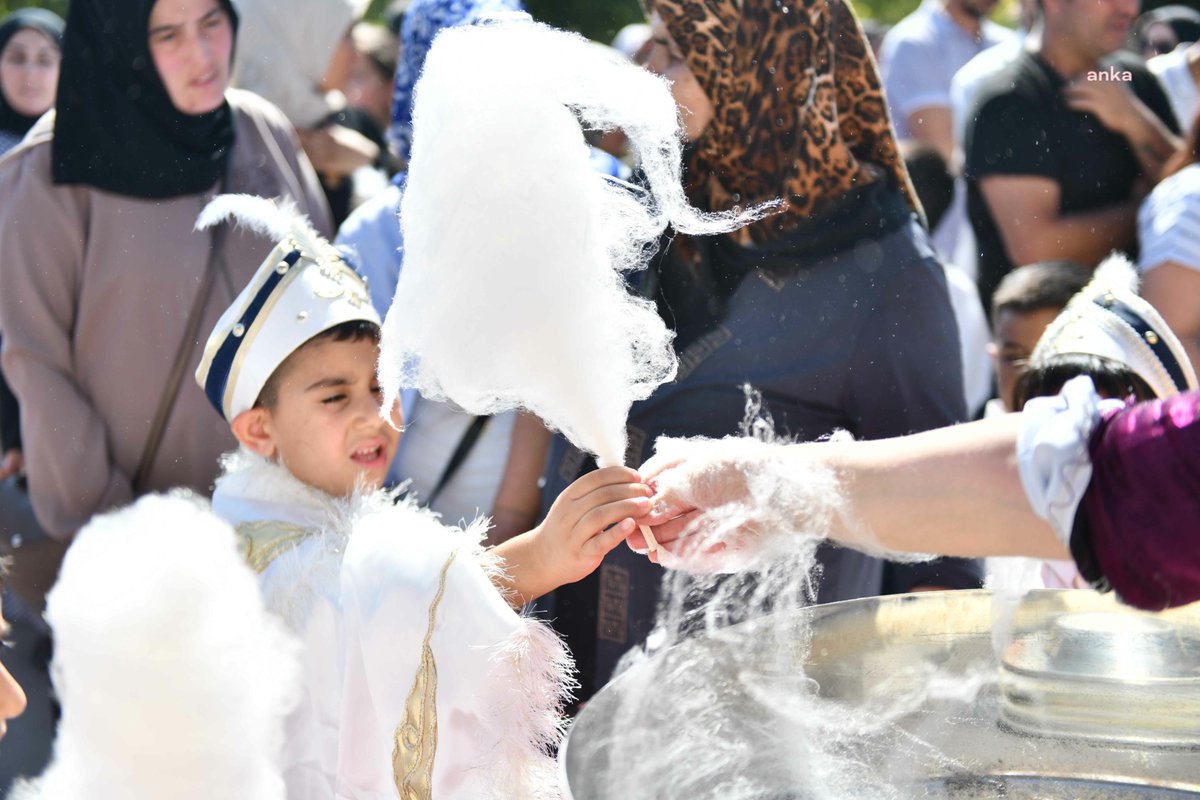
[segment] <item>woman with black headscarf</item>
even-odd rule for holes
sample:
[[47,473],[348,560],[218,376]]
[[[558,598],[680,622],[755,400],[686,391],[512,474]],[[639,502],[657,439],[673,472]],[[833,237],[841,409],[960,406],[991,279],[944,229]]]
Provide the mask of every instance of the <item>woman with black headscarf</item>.
[[247,282],[269,248],[262,238],[223,228],[211,233],[192,230],[199,211],[219,191],[289,198],[326,234],[331,233],[328,212],[313,170],[298,147],[294,130],[278,110],[255,95],[227,89],[238,16],[230,0],[72,0],[68,15],[56,112],[44,116],[0,166],[0,321],[7,338],[2,364],[21,402],[28,483],[38,519],[50,535],[67,539],[97,512],[126,503],[139,494],[183,485],[206,493],[217,473],[217,457],[235,443],[192,382],[176,378],[195,369],[202,346],[201,336]]
[[[44,9],[28,8],[15,11],[0,21],[0,155],[7,152],[21,140],[41,115],[53,105],[58,78],[64,22],[60,17]],[[0,375],[0,480],[20,471],[23,467],[20,438],[18,404],[1,372]]]

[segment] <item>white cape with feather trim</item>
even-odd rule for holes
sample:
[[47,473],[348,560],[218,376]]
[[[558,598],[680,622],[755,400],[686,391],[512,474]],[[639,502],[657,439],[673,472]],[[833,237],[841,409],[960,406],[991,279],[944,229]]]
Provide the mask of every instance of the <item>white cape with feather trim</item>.
[[435,516],[410,504],[396,505],[381,491],[339,501],[302,484],[281,467],[244,451],[227,456],[213,499],[213,510],[235,526],[273,521],[305,528],[309,533],[300,544],[273,559],[259,577],[267,607],[283,617],[303,641],[304,692],[300,707],[288,718],[285,774],[289,800],[393,800],[401,796],[397,784],[405,771],[396,741],[417,677],[427,631],[435,665],[436,743],[431,786],[433,798],[548,798],[561,796],[555,764],[546,750],[562,736],[561,706],[570,686],[573,666],[565,647],[548,626],[512,611],[490,580],[500,566],[480,545],[482,524],[464,530],[441,525]]

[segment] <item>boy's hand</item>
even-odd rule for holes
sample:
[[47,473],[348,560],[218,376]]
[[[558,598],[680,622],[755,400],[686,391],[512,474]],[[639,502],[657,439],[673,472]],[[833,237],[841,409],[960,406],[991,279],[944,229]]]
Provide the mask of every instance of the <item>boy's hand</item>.
[[608,467],[591,472],[574,482],[556,499],[543,522],[532,530],[497,546],[495,551],[505,559],[512,583],[522,605],[562,585],[580,580],[595,570],[608,552],[637,529],[636,520],[650,512],[652,490],[642,482],[637,472],[625,467]]
[[625,467],[609,467],[594,471],[576,480],[555,501],[539,529],[543,553],[557,566],[550,569],[559,577],[556,586],[577,581],[594,571],[609,551],[637,529],[636,520],[650,512],[652,489],[643,483],[635,470]]

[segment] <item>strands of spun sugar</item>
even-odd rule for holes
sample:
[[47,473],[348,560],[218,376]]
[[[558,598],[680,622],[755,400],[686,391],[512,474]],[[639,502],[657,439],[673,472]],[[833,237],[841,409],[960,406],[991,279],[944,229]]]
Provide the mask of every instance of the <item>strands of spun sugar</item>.
[[239,557],[233,531],[194,496],[151,496],[126,509],[96,518],[76,536],[49,599],[47,617],[55,633],[54,683],[65,710],[58,729],[53,762],[41,778],[16,790],[13,800],[138,800],[234,798],[283,800],[285,793],[281,763],[284,719],[298,695],[298,644],[263,606],[255,577]]
[[[650,247],[669,222],[684,233],[724,232],[769,213],[765,206],[727,214],[705,214],[688,205],[681,186],[679,119],[666,82],[580,38],[533,22],[509,20],[446,30],[434,41],[415,93],[414,148],[400,217],[407,250],[394,301],[385,321],[379,374],[389,408],[402,386],[417,387],[426,397],[451,400],[472,414],[489,414],[515,408],[528,409],[606,466],[624,463],[628,408],[676,374],[671,335],[650,302],[633,296],[621,273],[644,267]],[[601,178],[591,168],[579,120],[594,129],[624,129],[647,177],[649,191],[632,190]]]
[[[824,785],[824,771],[830,767],[817,736],[801,735],[795,726],[807,724],[805,714],[792,713],[791,702],[808,708],[816,689],[800,668],[808,649],[809,630],[786,612],[804,606],[812,592],[812,576],[821,528],[841,503],[832,474],[815,468],[805,475],[787,474],[814,490],[804,501],[816,522],[807,535],[788,520],[793,537],[772,537],[767,547],[725,550],[713,561],[688,566],[715,569],[744,568],[736,574],[665,573],[655,629],[646,648],[626,655],[621,670],[637,665],[654,678],[622,681],[611,740],[599,744],[609,750],[611,796],[759,798],[779,796],[779,787]],[[745,483],[720,501],[702,536],[732,542],[744,525],[772,524],[782,512],[779,472],[796,466],[772,459],[773,427],[753,393],[748,393],[745,431],[754,437],[705,442],[659,439],[655,457],[670,459],[694,446],[706,447],[718,458],[732,458],[742,465]],[[716,490],[709,474],[692,474],[684,482],[701,493]],[[752,619],[753,633],[730,625]]]
[[[853,504],[845,501],[835,472],[821,461],[823,442],[781,448],[787,441],[776,441],[774,423],[764,409],[760,393],[745,385],[746,407],[741,436],[716,440],[659,438],[655,445],[655,455],[643,468],[646,473],[658,472],[659,465],[678,464],[659,473],[654,480],[657,493],[703,510],[676,545],[660,553],[662,564],[695,572],[741,571],[790,555],[800,549],[814,550],[822,540],[837,532],[839,541],[849,539],[858,550],[895,560],[919,563],[933,556],[896,553],[885,549],[855,516]],[[829,440],[834,444],[850,440],[848,434],[838,433]]]
[[1006,652],[1013,638],[1013,625],[1017,609],[1025,595],[1032,589],[1042,588],[1042,566],[1044,562],[1040,560],[1020,557],[993,557],[986,560],[987,571],[985,587],[993,591],[991,611],[992,615],[992,646],[998,662],[1002,663]]
[[[666,572],[655,627],[646,647],[627,654],[619,670],[637,668],[636,679],[620,680],[607,690],[618,693],[610,737],[586,744],[605,752],[604,797],[720,798],[734,800],[806,798],[899,800],[908,797],[920,765],[947,763],[941,753],[893,723],[921,705],[927,691],[881,692],[859,709],[824,699],[803,668],[809,654],[812,633],[806,615],[797,612],[813,600],[817,547],[847,511],[835,474],[815,460],[781,458],[772,423],[757,393],[748,388],[744,437],[712,441],[659,439],[655,457],[671,461],[682,455],[699,464],[695,473],[662,473],[680,493],[727,491],[696,535],[713,542],[744,543],[685,564],[701,573]],[[708,471],[715,462],[737,461],[745,483],[730,487]],[[950,691],[946,682],[932,677],[906,681],[943,695]],[[711,573],[735,568],[743,570],[730,575]],[[741,537],[749,527],[758,535]]]

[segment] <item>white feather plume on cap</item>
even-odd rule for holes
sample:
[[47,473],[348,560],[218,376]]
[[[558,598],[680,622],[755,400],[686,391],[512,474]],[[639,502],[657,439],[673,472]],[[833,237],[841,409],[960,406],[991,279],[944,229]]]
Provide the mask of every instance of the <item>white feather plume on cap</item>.
[[290,204],[279,205],[268,199],[246,195],[221,195],[209,203],[197,219],[198,230],[232,219],[277,243],[256,274],[221,317],[207,341],[203,357],[194,378],[223,417],[230,420],[253,406],[269,378],[288,356],[314,336],[346,322],[365,321],[379,325],[381,321],[369,298],[365,280],[344,261],[339,251],[313,228],[307,219]]
[[299,645],[278,619],[265,610],[254,574],[241,560],[232,529],[194,495],[148,496],[125,509],[94,518],[75,538],[48,601],[47,616],[56,637],[52,677],[63,706],[52,763],[40,779],[17,789],[13,800],[209,800],[213,798],[283,800],[285,792],[281,765],[285,718],[297,699],[299,684]]
[[1057,356],[1075,354],[1099,356],[1126,366],[1143,379],[1159,398],[1197,388],[1197,378],[1183,347],[1156,309],[1136,293],[1139,283],[1136,269],[1124,255],[1114,253],[1097,267],[1093,278],[1068,304],[1042,335],[1029,361],[1031,370],[1045,365]]

